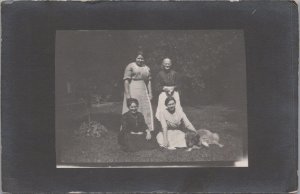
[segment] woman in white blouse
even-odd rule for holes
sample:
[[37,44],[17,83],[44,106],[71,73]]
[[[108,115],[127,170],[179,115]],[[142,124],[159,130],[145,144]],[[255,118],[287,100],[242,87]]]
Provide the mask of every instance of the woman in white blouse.
[[187,147],[185,139],[185,130],[189,130],[196,131],[194,127],[188,119],[186,115],[182,110],[183,109],[176,109],[176,100],[172,97],[168,97],[165,101],[166,109],[162,111],[160,116],[161,120],[160,120],[162,127],[162,132],[159,132],[156,138],[158,143],[161,147],[164,147],[170,149],[182,148]]

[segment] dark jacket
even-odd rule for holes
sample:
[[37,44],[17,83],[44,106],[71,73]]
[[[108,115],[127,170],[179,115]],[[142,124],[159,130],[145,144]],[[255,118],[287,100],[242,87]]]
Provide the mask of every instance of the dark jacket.
[[171,71],[167,72],[163,70],[161,70],[158,74],[155,80],[155,89],[158,94],[161,92],[162,92],[164,86],[175,86],[175,90],[178,91],[180,88],[180,83],[181,83],[179,74],[175,71],[173,70],[169,70]]
[[148,129],[148,127],[145,121],[143,114],[140,112],[138,112],[134,115],[129,111],[122,115],[122,129],[123,133],[130,132],[146,132],[146,129]]

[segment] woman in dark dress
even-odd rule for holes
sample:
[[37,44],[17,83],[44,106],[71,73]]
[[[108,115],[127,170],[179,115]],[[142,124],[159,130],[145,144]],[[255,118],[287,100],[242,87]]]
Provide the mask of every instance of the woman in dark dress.
[[157,147],[157,143],[156,142],[152,136],[150,131],[145,121],[145,119],[142,113],[137,111],[138,109],[139,104],[138,100],[133,98],[129,98],[127,101],[127,104],[129,111],[123,114],[122,117],[122,129],[119,134],[119,143],[121,147],[124,151],[133,152],[135,152],[141,150],[146,150],[153,149]]
[[162,62],[162,69],[158,74],[155,81],[155,87],[157,92],[159,93],[158,104],[156,111],[155,117],[160,121],[161,119],[161,113],[166,109],[165,102],[166,98],[168,97],[172,97],[177,101],[176,106],[177,111],[182,109],[180,101],[179,93],[180,85],[180,79],[178,73],[172,69],[172,62],[169,58],[165,58]]

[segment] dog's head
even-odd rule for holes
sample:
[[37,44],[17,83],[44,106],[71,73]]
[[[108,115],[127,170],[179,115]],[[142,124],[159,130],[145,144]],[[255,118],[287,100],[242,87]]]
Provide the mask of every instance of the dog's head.
[[191,131],[187,131],[185,134],[185,136],[187,147],[193,147],[194,145],[198,145],[199,143],[199,138],[200,138],[199,134],[195,133],[197,132]]
[[203,146],[209,147],[210,144],[215,144],[219,146],[219,147],[223,147],[223,145],[219,143],[219,141],[220,139],[218,134],[216,133],[212,133],[211,131],[203,129],[199,129],[201,130],[197,130],[197,132],[200,136],[200,144],[205,145]]

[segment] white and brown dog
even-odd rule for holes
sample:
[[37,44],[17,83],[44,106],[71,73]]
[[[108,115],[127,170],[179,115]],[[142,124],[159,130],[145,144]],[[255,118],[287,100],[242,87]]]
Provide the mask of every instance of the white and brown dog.
[[225,145],[220,144],[219,141],[219,135],[216,133],[212,133],[211,131],[204,129],[198,129],[200,130],[196,130],[196,132],[188,130],[185,135],[186,143],[188,148],[187,151],[191,151],[193,149],[199,149],[201,145],[202,146],[209,147],[209,145],[213,144],[217,145],[221,148]]

